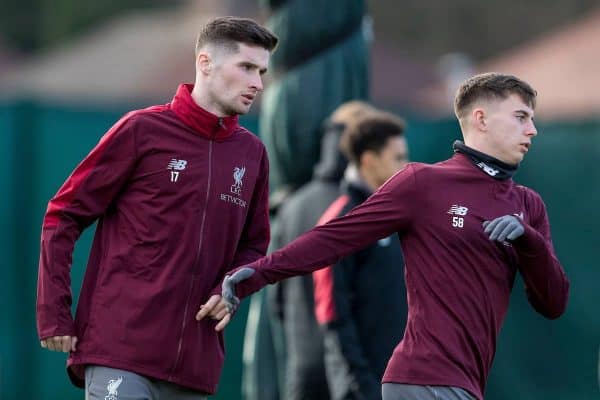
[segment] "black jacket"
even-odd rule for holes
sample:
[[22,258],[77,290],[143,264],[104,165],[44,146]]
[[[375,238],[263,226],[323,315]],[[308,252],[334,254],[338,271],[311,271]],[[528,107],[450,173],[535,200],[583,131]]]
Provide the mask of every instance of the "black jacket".
[[[403,266],[402,254],[397,234],[383,239],[327,268],[314,273],[315,285],[315,304],[318,321],[324,333],[325,361],[328,382],[333,399],[381,399],[381,379],[388,361],[403,335],[407,313],[406,292]],[[370,191],[363,183],[356,180],[343,180],[341,189],[342,197],[337,202],[337,209],[330,211],[330,218],[345,214],[368,198]]]

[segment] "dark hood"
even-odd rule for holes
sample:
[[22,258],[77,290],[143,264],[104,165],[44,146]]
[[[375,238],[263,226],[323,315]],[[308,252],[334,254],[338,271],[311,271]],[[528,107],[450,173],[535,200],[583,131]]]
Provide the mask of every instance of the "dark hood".
[[339,149],[339,143],[341,135],[344,129],[344,125],[326,120],[323,126],[324,133],[321,142],[321,149],[319,161],[314,168],[313,177],[315,179],[338,182],[343,176],[347,163],[346,159]]

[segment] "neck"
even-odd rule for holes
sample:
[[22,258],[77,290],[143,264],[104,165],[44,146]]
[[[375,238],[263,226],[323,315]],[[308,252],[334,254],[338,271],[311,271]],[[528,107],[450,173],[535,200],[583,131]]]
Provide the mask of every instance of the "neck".
[[465,155],[470,159],[472,163],[494,179],[501,180],[512,178],[519,165],[510,165],[490,155],[466,145],[462,142],[458,140],[454,142],[453,147],[454,151]]
[[484,154],[497,160],[508,165],[512,164],[503,159],[501,155],[497,153],[496,149],[492,146],[488,145],[485,141],[481,140],[476,140],[477,135],[464,135],[464,144],[470,148]]
[[364,176],[363,172],[354,164],[349,164],[346,169],[344,173],[344,181],[348,184],[354,187],[359,188],[366,193],[367,196],[374,192],[378,188],[373,188],[372,184],[368,183]]
[[219,117],[229,117],[224,112],[211,101],[208,94],[208,90],[203,90],[202,86],[201,86],[196,79],[191,95],[192,98],[196,104],[205,110]]
[[359,179],[369,188],[371,192],[373,192],[377,190],[379,186],[380,186],[376,177],[371,174],[364,168],[358,168],[357,170]]

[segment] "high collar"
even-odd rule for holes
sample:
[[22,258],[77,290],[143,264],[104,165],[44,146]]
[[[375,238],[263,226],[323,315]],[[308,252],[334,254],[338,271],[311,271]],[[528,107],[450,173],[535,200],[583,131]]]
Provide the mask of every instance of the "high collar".
[[519,167],[519,164],[513,165],[505,163],[500,160],[489,155],[478,151],[465,145],[462,141],[456,140],[453,145],[453,149],[455,153],[459,153],[464,155],[477,167],[482,171],[494,179],[499,180],[504,180],[511,179]]
[[180,119],[187,125],[202,136],[212,140],[220,141],[232,135],[238,126],[238,116],[219,117],[209,112],[198,105],[194,100],[191,95],[193,84],[180,84],[170,106]]
[[349,194],[356,196],[361,199],[361,202],[367,199],[373,192],[373,191],[362,178],[357,168],[354,164],[349,164],[344,172],[344,176],[341,182],[341,187],[343,191]]
[[341,135],[344,129],[344,124],[334,123],[330,120],[326,120],[323,125],[323,136],[321,140],[321,149],[319,161],[313,171],[313,177],[323,181],[338,182],[342,179],[347,163],[346,159],[339,149],[339,144]]

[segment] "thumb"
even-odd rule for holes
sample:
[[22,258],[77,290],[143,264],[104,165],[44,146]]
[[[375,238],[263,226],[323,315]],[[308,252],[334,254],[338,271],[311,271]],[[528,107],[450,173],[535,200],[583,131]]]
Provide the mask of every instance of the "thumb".
[[71,347],[71,352],[75,352],[76,350],[76,345],[78,341],[78,339],[75,335],[73,338],[72,336]]

